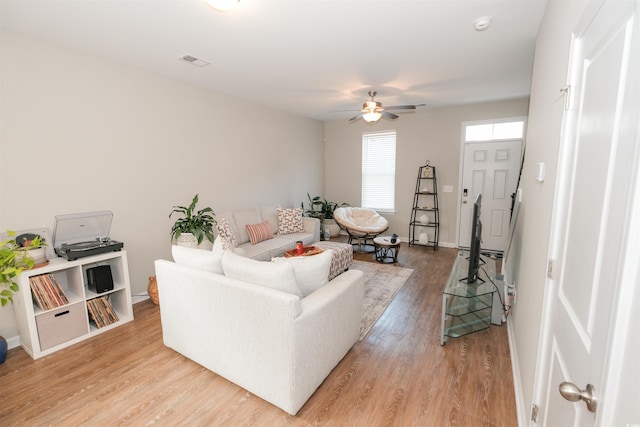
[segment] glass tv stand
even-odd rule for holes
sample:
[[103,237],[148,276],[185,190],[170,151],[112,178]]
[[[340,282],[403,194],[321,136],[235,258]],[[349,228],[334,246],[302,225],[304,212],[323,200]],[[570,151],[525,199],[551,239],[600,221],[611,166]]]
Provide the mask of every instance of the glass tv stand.
[[484,256],[481,257],[481,267],[478,272],[478,280],[472,284],[465,282],[468,271],[468,263],[469,251],[460,250],[452,268],[451,272],[443,292],[441,345],[444,345],[448,337],[456,338],[488,328],[492,322],[492,314],[494,302],[494,294],[497,289],[495,266],[495,260]]

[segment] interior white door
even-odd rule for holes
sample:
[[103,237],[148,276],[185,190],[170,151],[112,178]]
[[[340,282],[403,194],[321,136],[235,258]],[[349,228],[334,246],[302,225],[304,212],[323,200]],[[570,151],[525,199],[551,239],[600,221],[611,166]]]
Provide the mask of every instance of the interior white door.
[[511,141],[483,142],[466,143],[464,146],[462,172],[462,182],[458,247],[469,247],[473,203],[478,193],[482,193],[481,217],[482,227],[482,241],[481,246],[482,250],[503,251],[507,248],[512,200],[511,196],[516,190],[520,168],[522,152],[522,139]]
[[570,402],[560,395],[559,384],[570,381],[582,391],[592,384],[598,404],[607,401],[603,391],[612,389],[607,375],[616,351],[612,338],[617,328],[629,326],[614,320],[627,303],[619,297],[625,285],[624,272],[630,265],[637,265],[637,255],[627,249],[637,243],[638,236],[628,235],[634,220],[633,196],[638,184],[638,125],[640,117],[638,94],[638,22],[637,1],[605,2],[593,19],[585,19],[583,25],[575,32],[571,50],[569,82],[569,109],[565,115],[559,166],[550,254],[552,271],[545,296],[545,305],[549,309],[543,316],[543,350],[536,377],[540,379],[535,393],[540,404],[539,423],[546,426],[574,426],[611,425],[611,418],[601,419],[601,407],[591,412],[584,401]]

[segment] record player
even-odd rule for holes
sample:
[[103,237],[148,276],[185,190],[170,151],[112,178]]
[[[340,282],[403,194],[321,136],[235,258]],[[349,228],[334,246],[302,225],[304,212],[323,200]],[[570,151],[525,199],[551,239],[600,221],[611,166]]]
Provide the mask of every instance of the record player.
[[85,257],[109,252],[121,250],[124,246],[122,242],[115,241],[110,239],[109,235],[113,214],[111,211],[99,211],[93,212],[63,215],[59,215],[55,217],[55,223],[53,241],[56,254],[69,260],[74,260]]

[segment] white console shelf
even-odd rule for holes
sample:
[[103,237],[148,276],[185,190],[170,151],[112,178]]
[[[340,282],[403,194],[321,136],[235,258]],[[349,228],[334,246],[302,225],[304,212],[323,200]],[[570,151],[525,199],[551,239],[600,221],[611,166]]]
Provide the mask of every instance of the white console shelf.
[[[133,312],[126,252],[125,250],[86,257],[71,261],[61,258],[51,259],[47,265],[39,268],[23,271],[18,278],[19,290],[13,299],[21,345],[33,359],[37,359],[133,320]],[[69,300],[68,304],[49,310],[42,310],[33,302],[29,277],[52,273]],[[88,312],[87,301],[105,295],[120,320],[109,325],[99,328],[92,322]],[[102,265],[110,266],[113,279],[113,290],[97,293],[89,289],[86,271],[89,268]]]

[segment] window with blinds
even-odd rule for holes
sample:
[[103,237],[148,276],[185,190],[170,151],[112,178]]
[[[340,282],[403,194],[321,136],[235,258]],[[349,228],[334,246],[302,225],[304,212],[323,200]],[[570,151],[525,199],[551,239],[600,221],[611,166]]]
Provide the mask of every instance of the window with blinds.
[[362,197],[361,205],[378,211],[390,213],[395,211],[395,174],[396,152],[396,130],[363,134],[362,147]]

